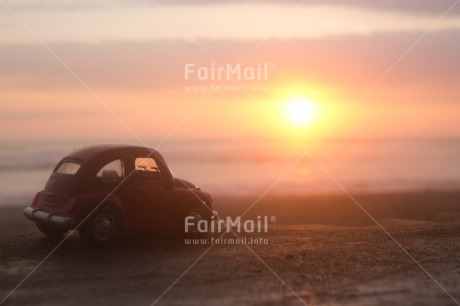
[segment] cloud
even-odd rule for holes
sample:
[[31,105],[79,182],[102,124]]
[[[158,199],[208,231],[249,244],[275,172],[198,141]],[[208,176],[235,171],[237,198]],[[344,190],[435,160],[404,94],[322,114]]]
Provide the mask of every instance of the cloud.
[[53,111],[29,111],[23,110],[21,111],[3,111],[0,114],[0,119],[2,122],[9,121],[15,122],[18,121],[43,120],[55,119],[56,118],[66,119],[79,117],[83,117],[85,118],[97,116],[99,117],[104,116],[109,116],[108,112],[96,111],[59,111],[61,110]]
[[[317,5],[328,5],[353,6],[362,8],[377,9],[416,13],[433,14],[443,14],[449,7],[453,5],[455,1],[451,0],[422,0],[412,1],[390,0],[304,0],[306,1],[298,0],[286,0],[281,3],[292,5],[298,5],[300,2],[302,6]],[[161,0],[160,2],[165,4],[168,3],[190,3],[190,0]],[[217,3],[213,0],[195,0],[191,2],[202,4]],[[252,0],[253,2],[264,3],[280,3],[280,1],[274,0]],[[451,12],[453,14],[460,14],[460,5],[456,5]],[[247,3],[247,0],[236,0],[231,3]],[[225,4],[230,1],[220,0],[219,3]]]
[[[283,5],[297,5],[301,2],[303,6],[324,5],[352,6],[363,8],[408,12],[416,14],[434,14],[439,15],[446,11],[450,6],[454,4],[455,0],[422,0],[412,1],[390,0],[307,0],[303,1],[299,0],[285,0],[281,2],[277,0],[235,0],[231,1],[227,0],[158,0],[154,1],[150,0],[117,0],[113,1],[105,0],[99,0],[93,1],[87,0],[81,1],[59,0],[9,0],[4,2],[16,10],[35,10],[64,9],[64,10],[104,8],[141,6],[152,6],[156,7],[159,4],[163,6],[176,5],[205,5],[214,4],[228,5],[246,3],[250,2],[263,4],[272,3]],[[460,14],[460,5],[457,5],[451,12],[451,14]]]
[[[66,42],[97,43],[105,41],[159,41],[167,39],[190,41],[194,39],[223,40],[253,40],[269,38],[288,39],[304,39],[338,35],[370,35],[381,32],[389,32],[394,33],[412,31],[423,31],[431,27],[437,18],[432,16],[359,9],[355,7],[329,6],[306,6],[299,8],[289,5],[241,3],[227,6],[214,5],[204,6],[167,6],[163,9],[152,7],[139,7],[84,10],[49,10],[20,12],[20,17],[40,39],[49,42]],[[13,15],[2,15],[0,43],[6,44],[29,43],[36,43],[37,39],[19,23]],[[448,16],[431,31],[460,30],[460,18]]]
[[[269,83],[274,85],[294,81],[312,84],[319,84],[332,88],[339,88],[346,92],[358,94],[363,91],[405,52],[421,33],[401,33],[396,35],[380,34],[368,37],[352,36],[343,36],[304,40],[269,40],[244,65],[252,65],[266,62],[276,64],[276,68],[270,75]],[[187,83],[184,79],[184,66],[188,63],[194,63],[198,66],[209,66],[213,61],[193,43],[177,41],[165,41],[161,42],[84,44],[59,44],[50,46],[88,85],[96,90],[134,91],[139,90],[166,90],[181,91]],[[402,93],[423,99],[450,100],[460,101],[457,88],[460,77],[460,48],[459,31],[446,31],[431,34],[425,37],[417,47],[409,53],[383,81],[376,90]],[[60,91],[82,89],[81,84],[40,45],[0,45],[0,88],[4,90],[37,90]],[[201,41],[200,45],[220,63],[238,64],[259,45],[261,41]]]

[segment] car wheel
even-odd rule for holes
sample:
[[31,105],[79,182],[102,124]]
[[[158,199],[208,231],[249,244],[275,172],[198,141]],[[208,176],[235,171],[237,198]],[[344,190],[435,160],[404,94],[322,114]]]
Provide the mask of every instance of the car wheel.
[[[182,220],[181,232],[183,236],[191,238],[204,237],[207,235],[207,232],[200,232],[198,228],[198,222],[202,220],[209,220],[209,214],[206,213],[205,208],[198,206],[193,206],[187,209]],[[191,218],[189,217],[194,217],[190,219],[193,223],[193,226],[186,226],[186,218]],[[207,226],[210,226],[209,222]]]
[[116,211],[110,208],[102,208],[92,214],[88,220],[83,224],[79,231],[81,238],[85,241],[95,245],[105,245],[109,244],[115,240],[118,235],[120,228],[120,219]]
[[44,234],[48,237],[52,239],[59,239],[68,231],[46,224],[36,223],[37,228]]

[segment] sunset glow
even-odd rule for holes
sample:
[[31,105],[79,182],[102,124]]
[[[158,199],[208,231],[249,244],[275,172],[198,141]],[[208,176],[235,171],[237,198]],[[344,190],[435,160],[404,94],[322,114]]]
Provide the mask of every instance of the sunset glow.
[[[180,139],[219,139],[284,140],[290,137],[300,139],[312,137],[369,139],[399,137],[457,137],[460,133],[458,79],[459,63],[458,59],[460,22],[459,11],[446,15],[410,53],[404,53],[442,14],[449,5],[433,0],[435,4],[377,1],[353,1],[353,6],[331,1],[307,3],[295,7],[290,0],[282,4],[256,1],[227,3],[220,1],[174,1],[161,9],[148,3],[132,5],[117,1],[99,1],[92,2],[7,0],[7,5],[36,34],[32,36],[8,9],[0,12],[5,27],[0,38],[0,65],[3,70],[0,97],[5,102],[0,105],[2,140],[72,139],[111,140],[139,140],[133,134],[146,139],[163,139],[173,131],[170,137]],[[231,78],[222,84],[211,76],[186,78],[183,70],[188,68],[227,66],[242,67],[242,74],[231,73]],[[268,67],[261,80],[244,68]],[[387,73],[383,74],[403,53],[406,57]],[[245,23],[229,23],[228,20],[249,20]],[[49,50],[41,44],[40,39],[48,45]]]
[[317,116],[317,107],[314,102],[306,99],[294,99],[289,101],[284,105],[285,115],[289,122],[295,125],[303,126],[313,122]]
[[[460,245],[458,241],[460,219],[460,0],[283,0],[133,0],[0,0],[0,241],[0,275],[7,274],[0,288],[0,304],[152,304],[179,305],[192,303],[209,305],[342,304],[371,305],[384,303],[441,305],[460,300]],[[110,259],[102,260],[101,246]]]

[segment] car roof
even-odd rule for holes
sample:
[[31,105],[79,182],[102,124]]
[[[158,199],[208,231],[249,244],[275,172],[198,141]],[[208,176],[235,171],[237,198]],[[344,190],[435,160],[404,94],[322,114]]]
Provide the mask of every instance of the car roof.
[[153,149],[148,147],[131,145],[124,144],[110,143],[105,144],[101,144],[88,146],[75,150],[63,158],[81,161],[83,162],[109,155],[117,153],[130,152],[149,151],[155,154],[159,153]]

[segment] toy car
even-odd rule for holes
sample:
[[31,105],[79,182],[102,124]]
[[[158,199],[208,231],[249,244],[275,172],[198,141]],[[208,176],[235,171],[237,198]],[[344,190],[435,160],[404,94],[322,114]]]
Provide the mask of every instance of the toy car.
[[32,206],[24,209],[25,216],[36,223],[39,230],[49,237],[59,238],[69,230],[78,230],[82,239],[94,244],[106,244],[112,242],[120,231],[133,233],[149,231],[164,228],[178,231],[185,235],[200,234],[196,228],[184,229],[184,219],[191,216],[196,220],[208,220],[218,215],[212,208],[212,200],[210,195],[188,181],[173,177],[163,157],[156,150],[146,147],[123,145],[106,144],[86,147],[75,151],[66,156],[57,164],[44,189],[34,197]]

